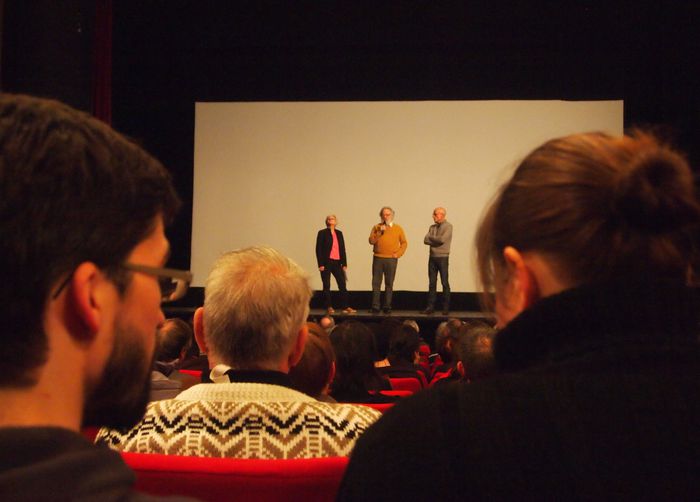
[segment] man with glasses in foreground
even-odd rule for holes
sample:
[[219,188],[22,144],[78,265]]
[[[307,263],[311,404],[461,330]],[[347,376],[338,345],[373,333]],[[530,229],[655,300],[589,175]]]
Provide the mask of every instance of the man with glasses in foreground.
[[132,491],[134,476],[117,454],[91,444],[78,433],[85,425],[131,426],[142,418],[147,402],[157,326],[164,320],[160,302],[183,296],[191,274],[162,268],[170,254],[164,228],[180,204],[167,172],[157,160],[98,120],[55,101],[1,94],[0,101],[0,308],[3,321],[0,381],[0,500],[140,500],[142,496]]

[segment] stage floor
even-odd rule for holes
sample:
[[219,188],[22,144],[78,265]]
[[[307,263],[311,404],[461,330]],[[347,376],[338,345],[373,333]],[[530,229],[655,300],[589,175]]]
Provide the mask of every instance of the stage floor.
[[[462,320],[478,319],[491,320],[491,315],[478,311],[452,311],[447,315],[443,315],[439,310],[430,315],[423,314],[421,311],[413,310],[392,310],[392,314],[385,314],[381,312],[377,314],[370,313],[368,309],[357,309],[357,313],[353,314],[345,314],[341,310],[337,310],[332,316],[336,322],[341,322],[345,320],[354,319],[365,321],[380,321],[387,317],[396,318],[401,320],[410,319],[414,319],[418,321],[436,321],[440,322],[455,318]],[[308,317],[317,319],[327,314],[325,309],[311,309]]]

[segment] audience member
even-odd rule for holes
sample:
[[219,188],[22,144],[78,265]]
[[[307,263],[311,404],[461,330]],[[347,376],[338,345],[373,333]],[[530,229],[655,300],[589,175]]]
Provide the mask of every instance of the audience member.
[[464,324],[460,319],[449,319],[446,323],[443,329],[437,334],[435,341],[436,349],[439,359],[433,367],[432,376],[443,373],[447,373],[454,369],[456,362],[453,356],[453,347],[456,341],[459,332],[462,328]]
[[[435,332],[435,337],[434,339],[436,347],[439,339],[444,336],[444,331],[446,330],[448,321],[442,321],[437,325]],[[434,369],[442,364],[443,364],[441,359],[437,351],[430,355],[431,373],[434,373]]]
[[[179,365],[179,369],[182,370],[186,369],[189,370],[201,371],[203,377],[208,375],[209,362],[206,354],[199,346],[195,337],[195,343],[192,344],[187,352],[183,361]],[[193,318],[187,323],[191,326],[194,322]],[[208,378],[205,378],[201,381],[208,381]]]
[[[93,445],[79,433],[82,425],[131,426],[141,418],[148,400],[150,375],[157,326],[164,320],[160,305],[162,298],[173,299],[184,292],[189,273],[161,268],[168,256],[168,244],[163,229],[180,205],[167,172],[157,160],[100,121],[55,101],[0,93],[0,301],[3,324],[0,381],[0,500],[155,500],[131,491],[136,477],[116,453]],[[176,277],[180,288],[159,288],[159,278]]]
[[336,374],[332,384],[331,396],[339,402],[362,403],[382,403],[396,401],[394,397],[382,395],[379,391],[392,389],[388,381],[380,375],[374,365],[374,342],[371,330],[361,322],[353,321],[346,321],[337,326],[335,330],[331,333],[330,338],[336,357]]
[[437,386],[456,381],[470,382],[474,380],[490,376],[496,372],[492,348],[495,329],[482,321],[471,321],[462,324],[455,336],[452,349],[452,354],[454,365],[450,371],[445,374],[436,376],[431,382],[431,386]]
[[501,374],[464,385],[446,385],[401,401],[359,440],[338,495],[338,500],[396,500],[530,499],[553,500],[696,500],[700,495],[696,473],[700,460],[700,351],[697,343],[700,311],[692,285],[697,284],[697,242],[700,213],[691,171],[683,157],[651,135],[637,132],[630,136],[615,137],[600,133],[577,134],[548,141],[528,155],[503,187],[483,218],[476,239],[481,279],[486,291],[493,291],[499,330],[492,351]]
[[496,373],[496,365],[493,353],[493,340],[496,332],[494,328],[484,323],[473,323],[463,325],[458,335],[453,349],[453,353],[456,364],[456,369],[462,380],[470,382],[491,376]]
[[400,320],[393,318],[387,317],[377,324],[370,324],[374,337],[376,350],[375,361],[375,366],[379,368],[390,365],[388,357],[389,346],[389,341],[394,330],[398,328],[402,324]]
[[328,334],[334,329],[336,325],[334,320],[332,316],[325,316],[321,317],[318,324],[322,327],[327,334]]
[[227,253],[217,260],[206,282],[204,306],[195,312],[194,325],[197,342],[207,353],[212,367],[209,376],[212,382],[195,385],[172,399],[151,403],[142,422],[130,431],[102,430],[97,438],[113,448],[125,451],[201,456],[248,458],[301,458],[348,455],[359,435],[378,418],[379,413],[367,407],[344,404],[322,403],[293,388],[287,372],[301,359],[308,333],[305,321],[308,315],[311,292],[307,278],[296,264],[273,249],[257,247]]
[[179,372],[179,367],[193,343],[193,332],[191,327],[185,320],[174,318],[165,320],[159,328],[157,333],[156,352],[154,366],[151,376],[151,390],[150,401],[173,398],[181,391],[197,383],[198,379],[192,376]]
[[394,331],[390,339],[388,357],[389,365],[378,368],[382,374],[391,378],[418,378],[423,386],[427,385],[428,376],[422,367],[418,365],[420,358],[419,347],[421,343],[419,335],[412,327],[405,325],[400,325]]
[[329,336],[317,323],[307,322],[308,336],[301,359],[296,365],[290,369],[289,376],[294,388],[320,401],[329,402],[336,402],[330,395],[330,386],[335,374],[335,357]]
[[420,334],[420,328],[417,322],[413,319],[405,319],[402,324],[412,327],[416,332]]
[[424,372],[428,375],[432,375],[432,373],[430,361],[431,349],[428,343],[421,338],[419,346],[419,359],[418,364],[422,367]]

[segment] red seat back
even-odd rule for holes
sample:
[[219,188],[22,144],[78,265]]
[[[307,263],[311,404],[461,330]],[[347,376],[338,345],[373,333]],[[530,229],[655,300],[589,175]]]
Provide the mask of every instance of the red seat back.
[[395,390],[391,389],[393,390],[385,390],[379,391],[379,393],[385,395],[390,396],[405,397],[409,396],[413,394],[413,391],[403,390]]
[[205,501],[248,501],[260,502],[285,500],[326,501],[334,500],[348,461],[348,457],[333,457],[306,459],[241,459],[174,456],[155,454],[121,453],[124,460],[136,472],[136,490],[157,495],[186,495]]
[[422,389],[422,385],[420,380],[416,376],[416,378],[389,378],[393,390],[405,390],[413,392],[417,392]]
[[431,388],[437,382],[442,379],[450,377],[452,374],[452,370],[447,371],[443,372],[438,372],[434,374],[430,384]]
[[178,371],[181,373],[197,377],[197,378],[201,378],[202,371],[198,370],[179,369]]

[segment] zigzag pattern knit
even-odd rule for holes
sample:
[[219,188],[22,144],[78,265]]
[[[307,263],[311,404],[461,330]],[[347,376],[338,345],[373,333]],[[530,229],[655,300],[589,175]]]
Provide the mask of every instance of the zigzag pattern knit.
[[[368,407],[344,404],[321,403],[299,392],[276,385],[241,383],[225,384],[201,384],[187,390],[174,399],[152,402],[140,424],[125,433],[114,430],[101,429],[96,441],[105,443],[111,448],[122,451],[192,456],[269,459],[278,458],[307,458],[349,455],[358,437],[380,416],[379,412]],[[210,398],[216,396],[217,400],[201,399],[204,395]]]

